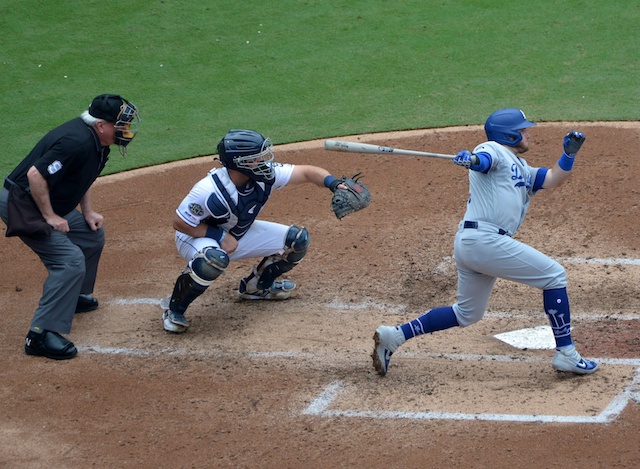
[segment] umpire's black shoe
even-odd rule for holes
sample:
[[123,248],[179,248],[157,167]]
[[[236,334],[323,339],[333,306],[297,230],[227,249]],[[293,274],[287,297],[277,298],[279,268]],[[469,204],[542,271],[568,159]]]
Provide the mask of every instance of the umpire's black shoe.
[[25,352],[27,355],[44,356],[48,358],[60,360],[74,358],[77,354],[77,350],[73,343],[69,341],[59,334],[51,331],[45,331],[39,334],[30,330],[25,340]]
[[76,307],[75,313],[84,313],[92,311],[98,308],[99,304],[97,299],[94,298],[90,295],[85,294],[81,294],[78,299]]

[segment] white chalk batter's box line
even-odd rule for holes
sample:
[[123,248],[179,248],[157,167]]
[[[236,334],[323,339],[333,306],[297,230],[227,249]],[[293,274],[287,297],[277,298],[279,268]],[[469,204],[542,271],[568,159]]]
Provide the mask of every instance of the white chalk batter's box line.
[[[367,311],[373,309],[395,312],[402,312],[407,310],[406,305],[398,305],[382,304],[369,301],[358,303],[343,303],[336,300],[331,302],[321,305],[330,309],[347,310],[362,310]],[[604,319],[619,320],[640,320],[640,314],[629,313],[621,315],[581,312],[577,312],[571,311],[572,318],[579,318],[583,321],[599,321]],[[106,302],[109,304],[119,306],[135,305],[146,304],[159,306],[162,300],[157,298],[114,298]],[[512,319],[517,318],[531,318],[535,312],[502,312],[496,311],[485,313],[484,318]],[[544,314],[540,317],[544,320]]]
[[[226,352],[218,350],[193,350],[174,346],[160,349],[139,349],[124,347],[106,347],[98,345],[76,345],[79,351],[89,353],[109,355],[120,355],[136,357],[161,356],[180,356],[202,359],[247,358],[272,358],[279,359],[283,358],[300,359],[322,363],[330,360],[335,363],[340,362],[353,364],[353,357],[346,357],[340,358],[343,354],[337,355],[330,353],[315,352],[311,353],[291,351],[264,351]],[[548,356],[536,356],[492,355],[457,353],[441,353],[415,352],[407,350],[402,353],[402,359],[441,359],[455,361],[480,361],[510,363],[548,363]],[[629,366],[640,368],[640,358],[592,357],[599,363],[613,365]]]
[[351,410],[333,410],[329,408],[346,386],[339,381],[332,382],[303,411],[303,415],[327,417],[342,417],[380,419],[442,420],[461,420],[484,421],[558,423],[588,423],[605,424],[613,422],[621,413],[630,401],[640,402],[640,367],[636,372],[633,382],[611,400],[604,410],[596,416],[580,416],[525,414],[493,414],[489,413],[477,414],[441,412],[375,411]]

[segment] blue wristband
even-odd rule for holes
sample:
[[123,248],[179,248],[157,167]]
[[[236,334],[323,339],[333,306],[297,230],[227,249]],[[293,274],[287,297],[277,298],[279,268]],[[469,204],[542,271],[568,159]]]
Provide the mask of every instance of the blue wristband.
[[563,152],[563,153],[558,161],[558,164],[561,169],[565,171],[571,171],[576,157],[572,157],[567,154]]
[[337,180],[338,179],[331,175],[327,175],[324,180],[324,184],[325,186],[333,191],[335,190],[335,186],[337,186]]
[[206,232],[206,237],[214,240],[220,243],[224,237],[226,233],[223,229],[212,226],[208,226]]

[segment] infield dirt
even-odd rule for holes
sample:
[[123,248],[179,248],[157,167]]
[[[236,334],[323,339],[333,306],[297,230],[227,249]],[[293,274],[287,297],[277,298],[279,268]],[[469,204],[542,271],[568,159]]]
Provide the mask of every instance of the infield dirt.
[[[93,188],[93,206],[105,216],[107,240],[95,293],[102,306],[96,311],[76,316],[70,337],[81,350],[77,358],[62,363],[24,355],[23,343],[46,273],[36,256],[15,238],[3,238],[0,253],[1,367],[0,467],[275,468],[359,468],[444,467],[467,468],[631,468],[640,466],[638,385],[640,364],[640,240],[638,236],[640,160],[640,124],[542,123],[532,129],[531,150],[524,156],[533,166],[551,166],[561,154],[564,133],[574,128],[588,135],[571,178],[562,188],[537,194],[517,238],[562,261],[568,273],[575,342],[582,355],[602,360],[601,370],[591,376],[568,376],[551,370],[552,350],[518,350],[494,338],[497,333],[547,324],[539,290],[498,280],[485,319],[468,329],[455,328],[408,342],[393,358],[388,376],[380,378],[371,367],[372,334],[379,325],[407,322],[430,308],[455,302],[457,276],[452,258],[453,238],[468,196],[467,171],[444,160],[408,156],[347,154],[322,150],[323,140],[275,147],[277,161],[324,166],[337,177],[362,172],[373,197],[370,207],[339,222],[329,209],[330,192],[308,185],[277,190],[261,215],[263,219],[306,226],[312,237],[308,256],[286,276],[299,284],[292,298],[283,302],[240,302],[236,292],[238,281],[251,269],[252,261],[235,262],[186,313],[192,324],[187,334],[172,335],[163,331],[159,300],[169,293],[184,264],[175,250],[171,221],[175,208],[194,183],[216,164],[208,157],[102,177]],[[475,127],[339,137],[339,139],[445,154],[470,149],[485,138],[481,128]],[[420,416],[461,414],[548,415],[559,417],[549,422],[464,420]],[[630,402],[610,422],[592,422],[617,396],[626,394]],[[331,385],[339,390],[324,411],[316,402]],[[132,159],[145,143],[142,134],[128,153]],[[586,423],[562,421],[561,416],[584,417]]]

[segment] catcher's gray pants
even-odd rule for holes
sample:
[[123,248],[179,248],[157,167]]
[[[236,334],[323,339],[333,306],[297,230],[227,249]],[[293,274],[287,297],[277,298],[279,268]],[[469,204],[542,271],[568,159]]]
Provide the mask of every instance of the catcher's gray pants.
[[[43,287],[43,292],[38,306],[35,311],[31,324],[31,330],[46,330],[69,334],[79,294],[93,294],[99,261],[104,245],[104,229],[92,231],[79,211],[75,209],[64,217],[68,222],[70,230],[67,234],[53,230],[50,237],[41,239],[21,237],[19,238],[38,255],[49,273]],[[7,223],[7,205],[8,191],[3,188],[0,192],[0,217]]]

